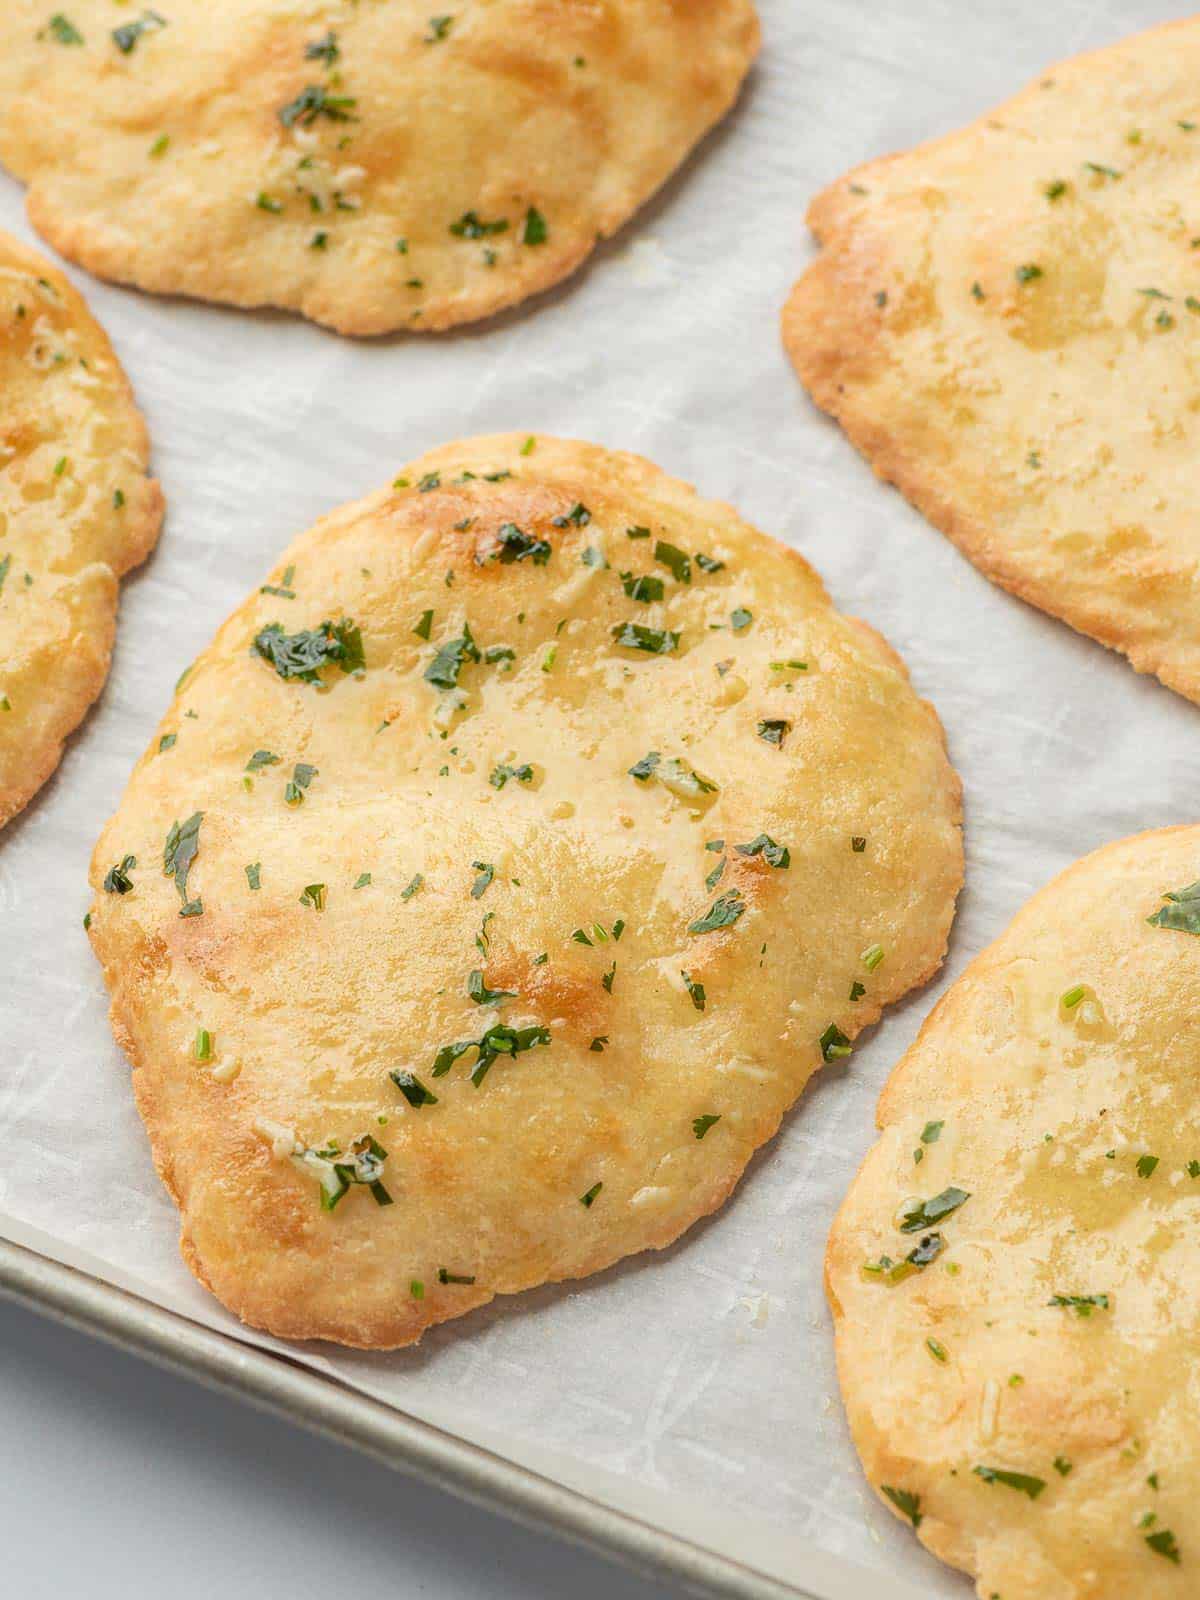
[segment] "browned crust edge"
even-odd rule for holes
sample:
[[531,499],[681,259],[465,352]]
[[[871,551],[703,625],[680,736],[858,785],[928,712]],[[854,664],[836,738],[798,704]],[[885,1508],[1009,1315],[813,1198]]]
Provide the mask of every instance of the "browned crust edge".
[[[1174,653],[1170,644],[1134,621],[1123,623],[1125,608],[1101,608],[1034,577],[1005,548],[989,522],[965,510],[928,472],[921,453],[858,406],[843,377],[859,361],[879,352],[878,319],[861,316],[861,307],[847,298],[842,273],[853,230],[850,187],[896,160],[931,153],[968,130],[1003,115],[1035,93],[1047,73],[1075,67],[1121,48],[1122,41],[1057,62],[1023,89],[967,126],[900,152],[860,164],[814,197],[805,217],[822,252],[795,284],[781,314],[781,331],[785,350],[815,405],[834,418],[880,479],[893,486],[996,585],[1108,648],[1125,655],[1137,672],[1158,677],[1166,686],[1200,704],[1200,666]],[[1138,41],[1195,25],[1196,19],[1184,17],[1136,34]]]

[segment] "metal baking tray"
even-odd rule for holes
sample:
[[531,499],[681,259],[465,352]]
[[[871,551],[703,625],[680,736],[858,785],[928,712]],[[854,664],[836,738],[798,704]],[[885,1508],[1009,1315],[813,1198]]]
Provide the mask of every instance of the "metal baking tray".
[[[832,1557],[813,1551],[814,1577],[788,1584],[587,1496],[432,1425],[409,1416],[271,1352],[255,1348],[12,1241],[0,1238],[0,1296],[273,1414],[359,1450],[390,1468],[406,1473],[521,1524],[591,1550],[653,1578],[675,1581],[687,1593],[726,1600],[863,1600],[879,1593],[877,1576],[846,1568]],[[905,1585],[897,1600],[913,1592]]]

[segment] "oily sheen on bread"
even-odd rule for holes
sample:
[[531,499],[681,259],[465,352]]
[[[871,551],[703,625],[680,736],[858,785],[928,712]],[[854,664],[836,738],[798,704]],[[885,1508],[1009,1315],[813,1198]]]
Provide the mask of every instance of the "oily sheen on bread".
[[855,1441],[871,1483],[937,1556],[975,1576],[979,1596],[1019,1600],[1172,1600],[1195,1593],[1200,1552],[1200,1401],[1195,1378],[1200,1337],[1200,1101],[1195,1070],[1200,987],[1200,828],[1189,825],[1128,838],[1085,857],[1037,894],[949,990],[892,1076],[879,1105],[880,1135],[842,1206],[828,1245],[827,1270],[841,1384]]
[[855,1033],[940,964],[962,870],[958,787],[935,715],[874,631],[835,612],[815,574],[800,557],[634,455],[518,434],[456,443],[412,463],[389,489],[337,511],[299,538],[189,671],[94,852],[91,930],[160,1174],[181,1208],[183,1252],[196,1274],[243,1319],[281,1335],[396,1347],[498,1295],[597,1271],[631,1252],[664,1246],[721,1203],[821,1061],[847,1055]]
[[1200,173],[1200,20],[1191,18],[1054,67],[1016,97],[958,133],[855,169],[816,198],[808,217],[823,251],[796,286],[783,317],[786,348],[816,403],[836,418],[881,477],[894,484],[991,579],[1127,657],[1190,699],[1200,699],[1200,623],[1195,602],[1200,536],[1193,513],[1200,428],[1192,398],[1200,352],[1200,221],[1188,203]]
[[56,249],[96,274],[150,290],[245,306],[283,306],[350,335],[442,329],[510,307],[566,277],[664,182],[732,104],[759,46],[752,0],[473,0],[433,17],[425,0],[180,0],[160,9],[115,8],[110,0],[77,0],[52,16],[40,0],[5,0],[5,50],[0,57],[0,160],[29,187],[29,218]]
[[114,639],[119,577],[144,558],[156,540],[164,509],[159,485],[147,476],[149,451],[145,425],[107,338],[63,274],[15,239],[0,232],[0,826],[21,810],[56,768],[68,737],[105,684]]

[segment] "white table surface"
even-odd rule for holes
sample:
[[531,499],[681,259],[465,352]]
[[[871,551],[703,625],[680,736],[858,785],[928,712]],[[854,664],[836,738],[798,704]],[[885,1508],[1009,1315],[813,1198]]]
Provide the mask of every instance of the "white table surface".
[[327,1597],[348,1592],[389,1600],[436,1596],[436,1600],[611,1600],[671,1600],[677,1591],[642,1580],[601,1558],[525,1531],[337,1446],[0,1301],[0,1534],[6,1590],[27,1600],[128,1600],[131,1595],[169,1596],[173,1600]]

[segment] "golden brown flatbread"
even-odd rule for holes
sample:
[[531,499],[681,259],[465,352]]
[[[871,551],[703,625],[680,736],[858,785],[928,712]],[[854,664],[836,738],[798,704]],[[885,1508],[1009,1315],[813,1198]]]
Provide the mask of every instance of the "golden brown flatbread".
[[868,1479],[936,1555],[973,1575],[984,1600],[1174,1600],[1195,1593],[1200,1555],[1200,1287],[1200,1103],[1196,1067],[1200,1020],[1200,828],[1191,825],[1128,838],[1087,856],[1038,893],[947,993],[890,1079],[878,1109],[881,1135],[850,1190],[828,1241],[827,1276],[844,1401]]
[[0,234],[0,826],[22,809],[58,765],[64,743],[101,690],[107,675],[114,634],[120,576],[144,559],[158,536],[163,506],[159,485],[148,477],[147,433],[126,378],[105,335],[63,274],[8,235]]
[[784,340],[802,381],[874,466],[997,583],[1113,648],[1191,699],[1200,699],[1199,537],[1195,515],[1200,422],[1195,403],[1200,364],[1200,27],[1190,19],[1055,67],[1014,99],[961,132],[855,170],[816,198],[809,219],[823,253],[797,284],[784,315]]
[[632,1252],[664,1246],[721,1203],[820,1063],[846,1055],[857,1031],[940,964],[962,870],[959,793],[937,719],[874,631],[837,613],[805,561],[639,458],[578,443],[511,435],[452,444],[412,464],[390,489],[337,511],[298,539],[189,672],[94,853],[91,932],[160,1172],[183,1212],[183,1252],[200,1279],[245,1320],[282,1336],[394,1347],[499,1295],[594,1272]]
[[732,104],[759,46],[752,0],[463,0],[452,13],[431,16],[427,0],[172,0],[160,10],[81,0],[52,15],[41,0],[8,0],[0,72],[0,160],[29,186],[29,218],[54,247],[98,275],[152,290],[247,306],[283,306],[350,335],[444,329],[509,307],[565,278],[663,183]]

